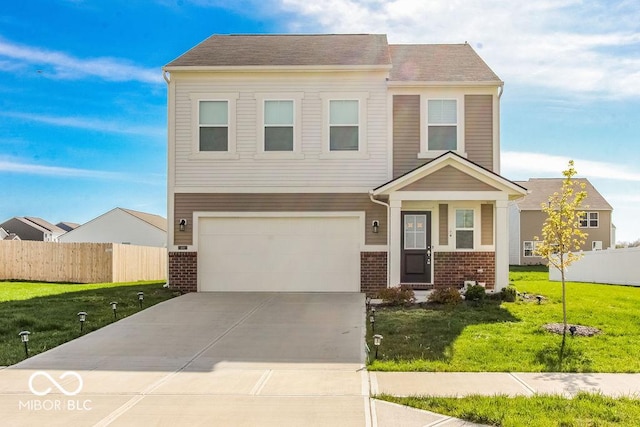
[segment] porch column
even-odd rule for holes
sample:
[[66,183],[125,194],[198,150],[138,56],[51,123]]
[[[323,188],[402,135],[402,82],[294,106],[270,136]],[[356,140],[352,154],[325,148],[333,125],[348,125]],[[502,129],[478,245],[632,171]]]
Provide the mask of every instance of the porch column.
[[390,200],[390,216],[389,220],[390,234],[389,246],[388,251],[389,255],[390,287],[397,286],[401,281],[401,237],[400,233],[401,227],[401,210],[402,202],[399,200]]
[[496,215],[495,262],[495,291],[499,291],[509,284],[509,253],[508,238],[509,230],[508,207],[508,201],[504,200],[496,200]]

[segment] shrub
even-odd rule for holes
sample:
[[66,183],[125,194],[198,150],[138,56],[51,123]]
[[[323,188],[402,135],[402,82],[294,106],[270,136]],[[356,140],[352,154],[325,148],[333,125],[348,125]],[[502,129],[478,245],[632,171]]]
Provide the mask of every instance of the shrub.
[[377,297],[383,300],[383,303],[394,306],[403,305],[407,305],[411,304],[415,302],[415,295],[413,289],[405,286],[396,286],[398,287],[385,288],[377,292]]
[[463,300],[458,289],[451,287],[444,287],[442,288],[437,288],[433,291],[431,293],[428,298],[428,302],[440,304],[458,304]]
[[485,288],[479,285],[473,285],[468,287],[465,293],[465,300],[472,301],[483,301],[486,296],[486,292]]
[[515,287],[510,285],[506,287],[501,290],[501,297],[503,301],[508,302],[515,302],[516,300],[517,295],[517,291]]

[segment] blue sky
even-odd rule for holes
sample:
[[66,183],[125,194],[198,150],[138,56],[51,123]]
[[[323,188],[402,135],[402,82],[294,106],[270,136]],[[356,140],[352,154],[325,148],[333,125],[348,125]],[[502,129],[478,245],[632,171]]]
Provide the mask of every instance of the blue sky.
[[436,1],[328,0],[314,3],[307,0],[169,0],[141,1],[26,0],[5,2],[0,13],[0,222],[13,216],[39,216],[52,222],[67,221],[83,223],[117,206],[166,215],[166,88],[160,68],[211,34],[246,33],[387,33],[390,43],[459,43],[468,41],[506,84],[501,106],[502,174],[511,179],[560,176],[569,159],[574,159],[580,176],[588,177],[613,206],[618,240],[632,241],[640,238],[640,106],[640,6],[634,1],[539,0],[533,3],[501,0],[460,0]]

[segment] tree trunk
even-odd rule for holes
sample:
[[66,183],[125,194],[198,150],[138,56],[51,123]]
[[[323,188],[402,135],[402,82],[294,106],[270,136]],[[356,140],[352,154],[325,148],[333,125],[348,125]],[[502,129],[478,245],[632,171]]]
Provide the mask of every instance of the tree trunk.
[[563,320],[563,326],[564,324],[563,332],[563,336],[565,336],[567,332],[568,328],[567,322],[566,303],[566,297],[565,274],[565,269],[563,264],[561,270],[562,292],[562,298]]

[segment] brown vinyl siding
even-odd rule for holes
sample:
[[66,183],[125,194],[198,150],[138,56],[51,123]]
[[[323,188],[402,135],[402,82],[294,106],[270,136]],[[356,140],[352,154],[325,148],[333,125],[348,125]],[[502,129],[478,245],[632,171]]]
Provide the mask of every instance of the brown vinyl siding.
[[465,95],[465,150],[469,160],[474,162],[490,170],[494,171],[493,158],[493,95]]
[[439,244],[444,246],[448,245],[448,204],[439,204]]
[[[189,245],[193,243],[193,211],[218,212],[296,212],[315,211],[322,212],[365,211],[365,244],[370,245],[386,245],[387,227],[386,210],[384,206],[370,202],[368,194],[334,193],[288,193],[240,194],[181,193],[175,194],[174,221],[174,245]],[[186,218],[188,222],[185,232],[179,231],[178,224],[180,218]],[[379,233],[373,233],[371,225],[374,220],[379,220]]]
[[418,167],[427,162],[427,160],[417,158],[420,148],[420,95],[393,95],[393,177],[394,179],[401,175]]
[[481,204],[481,245],[493,245],[494,241],[493,240],[493,214],[494,210],[492,204]]
[[497,189],[468,175],[465,173],[451,166],[446,166],[424,178],[414,182],[402,188],[398,191],[498,191]]

